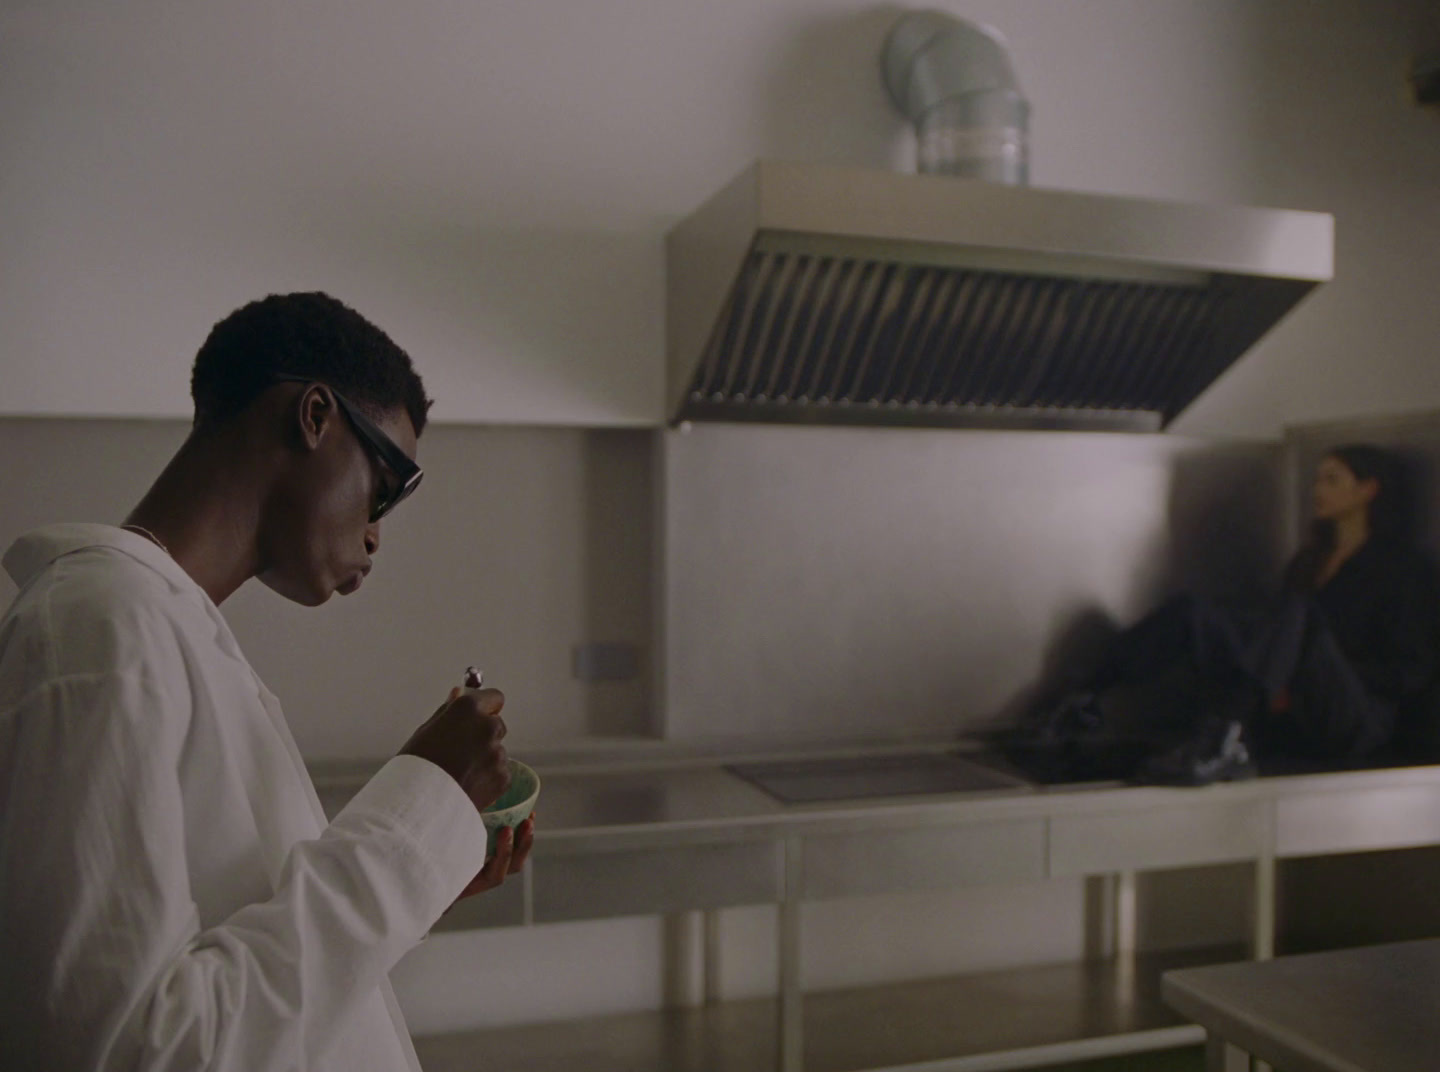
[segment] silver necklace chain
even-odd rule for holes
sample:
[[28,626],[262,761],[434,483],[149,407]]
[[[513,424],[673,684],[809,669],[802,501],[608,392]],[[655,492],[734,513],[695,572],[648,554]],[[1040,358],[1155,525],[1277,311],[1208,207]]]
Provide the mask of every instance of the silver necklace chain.
[[126,524],[119,526],[123,529],[134,532],[150,540],[168,555],[173,556],[166,545],[154,533],[140,525],[132,524]]

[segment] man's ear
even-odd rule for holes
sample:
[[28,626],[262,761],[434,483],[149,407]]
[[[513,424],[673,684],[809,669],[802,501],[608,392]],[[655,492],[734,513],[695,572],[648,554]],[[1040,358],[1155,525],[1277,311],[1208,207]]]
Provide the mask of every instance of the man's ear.
[[300,441],[306,450],[316,450],[337,417],[337,407],[331,391],[322,384],[311,384],[297,397],[295,410]]
[[1375,501],[1380,492],[1380,483],[1378,479],[1372,477],[1361,480],[1358,485],[1358,489],[1364,500],[1367,505]]

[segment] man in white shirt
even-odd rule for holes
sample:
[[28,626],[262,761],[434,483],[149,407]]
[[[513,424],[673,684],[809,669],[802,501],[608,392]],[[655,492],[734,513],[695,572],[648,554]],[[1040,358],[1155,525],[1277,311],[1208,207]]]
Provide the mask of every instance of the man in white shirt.
[[3,558],[20,591],[0,624],[0,1068],[20,1070],[415,1070],[420,1068],[386,974],[457,898],[492,888],[523,866],[533,840],[532,823],[502,837],[488,861],[481,810],[501,795],[508,779],[500,693],[456,691],[328,825],[277,702],[247,663],[217,607],[252,576],[295,602],[314,606],[360,587],[380,543],[379,519],[419,484],[414,455],[429,403],[407,356],[379,329],[334,298],[314,293],[275,296],[247,305],[216,325],[196,358],[192,382],[196,413],[193,432],[123,526],[60,524],[22,536]]

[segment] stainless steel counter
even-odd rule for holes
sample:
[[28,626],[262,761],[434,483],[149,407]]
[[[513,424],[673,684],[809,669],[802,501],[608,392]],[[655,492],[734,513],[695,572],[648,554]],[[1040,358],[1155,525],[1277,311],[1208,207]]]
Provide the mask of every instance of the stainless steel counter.
[[[780,980],[776,1041],[781,1072],[798,1072],[805,1050],[800,979],[799,905],[808,900],[1090,875],[1110,875],[1113,954],[1134,955],[1133,897],[1136,872],[1224,863],[1248,863],[1254,867],[1253,957],[1268,960],[1274,949],[1275,865],[1278,858],[1440,844],[1440,766],[1268,778],[1201,789],[1138,788],[1109,784],[1046,788],[1018,783],[996,791],[794,805],[783,804],[724,769],[728,754],[665,756],[656,748],[637,758],[527,756],[542,777],[535,852],[522,880],[458,905],[436,930],[519,925],[631,915],[673,915],[746,905],[778,905]],[[1084,1042],[1076,1057],[1184,1044],[1195,1029],[1158,1026]],[[337,810],[367,776],[366,769],[315,769],[316,781],[328,809]],[[966,1058],[965,1069],[1025,1067],[977,1056]]]
[[[915,827],[1030,819],[1070,825],[1108,816],[1137,834],[1147,816],[1159,816],[1166,827],[1188,815],[1173,831],[1182,841],[1197,834],[1195,817],[1221,813],[1237,816],[1249,808],[1270,812],[1264,835],[1277,856],[1299,856],[1440,843],[1440,765],[1275,777],[1194,789],[1134,787],[1111,782],[1045,787],[1019,782],[999,790],[785,805],[724,768],[738,757],[728,752],[670,758],[652,751],[637,760],[606,753],[590,759],[565,752],[556,763],[543,753],[527,757],[544,783],[538,805],[537,852],[578,848],[581,843],[671,843],[688,835],[711,841],[718,835],[783,837],[859,829]],[[319,764],[310,767],[326,813],[335,814],[379,764]],[[793,759],[831,753],[774,753]],[[899,749],[886,747],[875,754],[894,755]]]
[[541,770],[543,786],[542,819],[545,836],[571,836],[586,832],[639,828],[657,831],[674,828],[741,824],[759,819],[771,821],[783,814],[784,808],[765,793],[718,766],[632,771],[549,774]]
[[1164,976],[1164,1000],[1210,1032],[1209,1068],[1216,1072],[1250,1067],[1249,1054],[1292,1072],[1431,1072],[1440,1061],[1440,940],[1434,939],[1278,959],[1267,964],[1232,964],[1173,971]]

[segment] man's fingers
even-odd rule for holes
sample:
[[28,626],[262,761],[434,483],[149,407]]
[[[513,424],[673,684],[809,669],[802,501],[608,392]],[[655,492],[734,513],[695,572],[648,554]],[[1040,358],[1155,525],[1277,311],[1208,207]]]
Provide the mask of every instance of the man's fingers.
[[482,689],[471,694],[474,699],[481,714],[489,716],[498,715],[505,703],[505,695],[498,689]]
[[467,885],[456,901],[501,886],[508,875],[518,873],[523,869],[533,844],[534,817],[523,822],[518,828],[501,828],[496,835],[496,846],[494,854],[489,857],[482,868]]
[[489,759],[489,766],[498,787],[497,798],[509,789],[512,780],[507,751],[503,745],[496,744],[492,747]]
[[422,725],[421,729],[428,727],[444,714],[459,696],[462,691],[457,687],[451,689],[447,698]]
[[513,854],[514,842],[514,831],[508,827],[503,827],[497,832],[495,852],[482,869],[481,876],[489,886],[498,886],[508,872]]
[[470,693],[461,699],[468,720],[472,720],[480,729],[484,738],[488,740],[500,740],[507,734],[507,728],[499,713],[504,705],[504,696],[497,690],[484,690],[477,693]]
[[518,874],[526,864],[533,845],[534,822],[533,817],[524,821],[517,830],[517,836],[513,853],[508,868],[508,874]]
[[506,733],[511,732],[504,719],[497,715],[480,715],[480,726],[484,731],[486,741],[504,741]]

